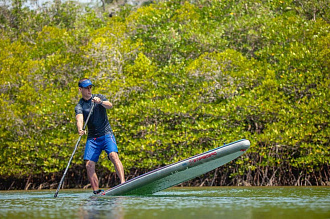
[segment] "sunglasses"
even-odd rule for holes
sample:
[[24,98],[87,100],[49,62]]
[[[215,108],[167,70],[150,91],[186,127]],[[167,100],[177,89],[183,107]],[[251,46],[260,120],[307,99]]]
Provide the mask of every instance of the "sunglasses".
[[83,88],[84,89],[92,89],[92,88],[91,84],[90,86]]

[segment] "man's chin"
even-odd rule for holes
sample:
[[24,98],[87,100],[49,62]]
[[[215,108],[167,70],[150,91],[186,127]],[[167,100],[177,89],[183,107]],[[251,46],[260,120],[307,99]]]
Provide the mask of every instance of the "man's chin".
[[83,96],[83,97],[85,100],[89,100],[92,96],[93,95],[85,95],[87,96]]

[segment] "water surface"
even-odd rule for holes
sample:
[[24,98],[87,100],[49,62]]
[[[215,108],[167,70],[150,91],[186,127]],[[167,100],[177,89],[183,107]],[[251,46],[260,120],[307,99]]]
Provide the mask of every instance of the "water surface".
[[56,190],[26,191],[0,191],[0,218],[117,218],[135,218],[139,219],[158,218],[226,218],[287,218],[330,219],[330,187],[202,187],[194,188],[171,188],[153,195],[147,196],[103,197],[91,197],[91,190],[61,190],[57,198],[53,197]]

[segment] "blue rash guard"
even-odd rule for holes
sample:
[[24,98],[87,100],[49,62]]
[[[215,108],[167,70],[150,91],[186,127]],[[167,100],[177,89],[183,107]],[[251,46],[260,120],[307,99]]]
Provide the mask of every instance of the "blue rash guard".
[[[103,106],[99,104],[95,104],[93,111],[91,115],[87,124],[88,128],[88,138],[96,138],[109,134],[113,134],[107,115],[106,110]],[[79,114],[83,114],[84,121],[86,121],[92,105],[92,100],[94,97],[98,97],[103,101],[108,101],[108,99],[104,96],[100,94],[93,94],[91,98],[90,99],[86,101],[85,99],[81,98],[77,105],[75,107],[75,111],[76,115]]]

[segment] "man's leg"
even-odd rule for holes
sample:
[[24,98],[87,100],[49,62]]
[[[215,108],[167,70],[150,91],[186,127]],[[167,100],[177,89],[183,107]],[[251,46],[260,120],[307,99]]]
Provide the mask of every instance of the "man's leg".
[[95,162],[89,160],[88,159],[86,163],[87,175],[89,180],[91,184],[91,186],[93,190],[93,191],[97,191],[99,188],[99,183],[98,178],[95,171]]
[[116,152],[113,152],[109,153],[109,158],[114,165],[116,172],[122,184],[123,183],[125,182],[124,172],[124,169],[122,164],[117,153]]

